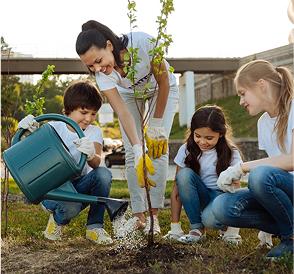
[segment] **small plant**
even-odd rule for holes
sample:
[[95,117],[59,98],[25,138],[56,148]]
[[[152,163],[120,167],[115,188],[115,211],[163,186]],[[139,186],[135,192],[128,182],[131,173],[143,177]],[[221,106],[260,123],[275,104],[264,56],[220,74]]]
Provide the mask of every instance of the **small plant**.
[[46,70],[42,73],[42,78],[38,81],[37,86],[34,93],[32,101],[28,100],[26,100],[25,107],[25,112],[28,116],[28,114],[32,114],[36,116],[43,114],[44,109],[45,111],[44,105],[45,101],[45,97],[40,97],[41,95],[44,91],[44,86],[48,80],[51,75],[53,74],[55,67],[54,65],[48,65]]
[[[140,114],[141,120],[142,149],[143,151],[143,160],[144,180],[150,218],[151,223],[150,225],[151,229],[148,235],[148,246],[153,245],[154,243],[154,236],[153,232],[154,222],[152,211],[152,208],[150,196],[150,187],[148,183],[146,163],[146,159],[145,157],[146,153],[145,146],[146,140],[144,132],[150,116],[152,109],[149,109],[145,114],[144,103],[141,109],[139,108],[138,99],[142,99],[145,101],[147,98],[147,94],[150,88],[150,83],[151,73],[147,76],[147,81],[143,89],[139,90],[136,89],[135,81],[137,72],[136,69],[136,65],[141,62],[141,60],[138,55],[139,49],[133,47],[132,31],[137,27],[136,22],[136,2],[134,1],[128,0],[128,15],[130,27],[131,39],[130,37],[131,46],[128,51],[124,56],[124,72],[126,73],[126,77],[131,81],[136,102],[137,108]],[[166,30],[168,17],[174,9],[173,4],[173,0],[160,0],[161,6],[160,14],[157,18],[156,22],[158,23],[157,34],[155,38],[150,39],[150,41],[154,46],[148,53],[151,58],[151,62],[154,66],[155,73],[161,75],[162,71],[161,65],[164,59],[165,54],[172,41],[171,35],[166,34]],[[169,71],[173,72],[173,68],[171,66]],[[154,100],[154,95],[152,98],[148,100]]]

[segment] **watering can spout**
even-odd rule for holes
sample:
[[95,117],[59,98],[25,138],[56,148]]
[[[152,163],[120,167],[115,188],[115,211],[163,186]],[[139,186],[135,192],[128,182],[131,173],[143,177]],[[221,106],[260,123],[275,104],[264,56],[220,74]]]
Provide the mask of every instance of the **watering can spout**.
[[128,205],[128,201],[117,199],[104,197],[94,196],[78,193],[73,186],[71,182],[67,182],[59,188],[49,191],[44,197],[44,199],[57,200],[73,202],[88,203],[100,203],[104,204],[108,212],[111,222],[117,217],[123,214],[127,209]]

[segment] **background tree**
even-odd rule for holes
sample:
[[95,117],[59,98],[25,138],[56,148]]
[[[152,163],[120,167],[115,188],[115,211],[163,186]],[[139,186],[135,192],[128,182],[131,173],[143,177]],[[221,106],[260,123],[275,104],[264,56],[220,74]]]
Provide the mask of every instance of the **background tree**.
[[[12,138],[16,131],[18,122],[16,118],[21,118],[21,114],[33,114],[38,115],[42,114],[44,109],[45,97],[40,96],[44,90],[44,86],[48,80],[49,76],[53,73],[55,67],[49,65],[42,75],[41,79],[34,88],[31,84],[24,85],[20,83],[19,78],[20,77],[7,75],[3,77],[1,74],[2,86],[2,97],[1,120],[1,148],[2,152],[6,148],[10,147]],[[4,177],[1,177],[1,210],[2,220],[4,220],[4,237],[7,233],[8,217],[8,205],[9,183],[9,171],[5,164],[4,171]],[[10,58],[11,49],[5,41],[3,37],[1,37],[1,54],[6,55]],[[23,86],[30,92],[32,92],[32,100],[30,100],[24,96],[25,92],[21,92]],[[25,99],[25,104],[22,103]]]

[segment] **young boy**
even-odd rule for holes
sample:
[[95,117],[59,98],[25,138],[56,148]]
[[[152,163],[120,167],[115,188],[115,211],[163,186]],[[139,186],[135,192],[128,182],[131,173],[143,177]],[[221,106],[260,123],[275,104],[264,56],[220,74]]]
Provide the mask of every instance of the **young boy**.
[[[102,104],[102,99],[96,87],[89,81],[79,81],[70,85],[66,90],[64,96],[64,114],[76,122],[84,132],[85,137],[78,139],[77,133],[69,126],[63,122],[59,121],[55,121],[49,122],[54,128],[60,136],[68,148],[74,159],[78,162],[81,156],[81,152],[87,154],[87,161],[80,177],[72,182],[78,193],[86,194],[96,196],[108,197],[109,195],[112,177],[111,172],[107,169],[103,167],[99,167],[101,160],[102,143],[103,141],[101,129],[91,123],[96,120],[96,115]],[[88,206],[88,204],[72,202],[45,200],[40,204],[44,210],[50,213],[49,220],[44,235],[47,239],[54,240],[61,240],[62,226],[67,224],[84,209]],[[98,244],[111,244],[112,240],[110,236],[103,228],[103,221],[105,208],[103,204],[90,204],[87,221],[86,238]],[[37,123],[32,115],[28,115],[19,124],[19,128],[25,128],[33,132]]]

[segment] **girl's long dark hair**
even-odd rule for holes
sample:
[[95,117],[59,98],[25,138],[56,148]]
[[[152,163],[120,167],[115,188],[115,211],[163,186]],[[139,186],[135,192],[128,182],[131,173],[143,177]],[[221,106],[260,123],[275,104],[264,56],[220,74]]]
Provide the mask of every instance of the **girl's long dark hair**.
[[186,141],[188,154],[185,160],[185,165],[195,171],[199,176],[200,170],[200,165],[199,160],[202,154],[202,152],[199,147],[194,140],[194,133],[195,129],[206,127],[210,128],[212,131],[220,133],[221,136],[218,141],[215,147],[217,154],[217,158],[216,171],[217,175],[229,167],[231,162],[232,157],[233,149],[237,149],[237,146],[232,142],[231,138],[232,132],[230,127],[227,123],[223,110],[219,107],[215,105],[211,106],[207,105],[197,109],[192,118],[191,122],[190,133]]
[[123,61],[120,57],[120,50],[126,49],[128,42],[128,38],[125,34],[121,37],[118,37],[113,31],[106,26],[94,20],[90,20],[82,25],[82,30],[79,34],[76,41],[76,51],[79,56],[85,53],[93,46],[95,46],[100,49],[102,48],[106,48],[107,40],[111,42],[113,46],[113,53],[116,64],[120,67],[124,66],[123,65]]

